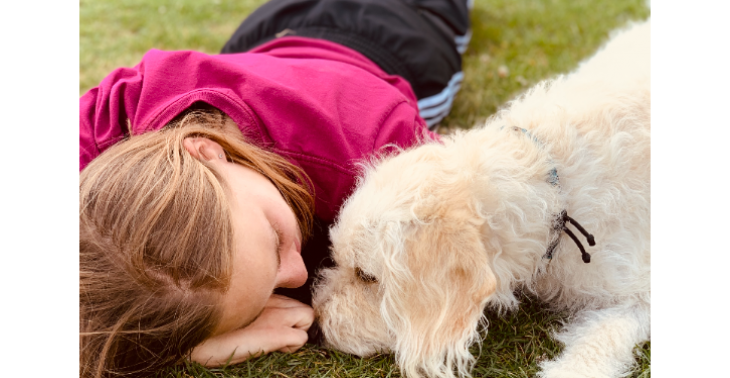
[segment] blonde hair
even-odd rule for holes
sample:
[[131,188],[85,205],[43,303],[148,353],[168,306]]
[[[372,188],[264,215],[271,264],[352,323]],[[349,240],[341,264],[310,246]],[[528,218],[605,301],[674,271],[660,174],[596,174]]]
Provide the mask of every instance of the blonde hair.
[[206,137],[221,145],[230,161],[252,168],[270,179],[294,211],[305,239],[311,228],[314,202],[308,179],[302,171],[281,157],[245,142],[239,131],[230,132],[223,127],[226,117],[215,112],[190,112],[159,131],[133,136],[111,147],[91,162],[80,175],[80,376],[85,377],[103,377],[117,374],[148,375],[161,368],[179,362],[197,345],[211,335],[221,316],[220,300],[230,283],[233,233],[225,181],[212,167],[190,155],[182,145],[187,137]]

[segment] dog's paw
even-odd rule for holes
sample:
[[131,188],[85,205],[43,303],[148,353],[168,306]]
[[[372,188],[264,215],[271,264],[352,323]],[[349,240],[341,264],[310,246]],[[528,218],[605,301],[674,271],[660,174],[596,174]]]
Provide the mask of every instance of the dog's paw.
[[549,360],[543,362],[539,364],[541,371],[537,373],[536,377],[539,378],[613,378],[613,377],[600,369],[590,368],[585,364],[566,361],[563,357],[563,359]]

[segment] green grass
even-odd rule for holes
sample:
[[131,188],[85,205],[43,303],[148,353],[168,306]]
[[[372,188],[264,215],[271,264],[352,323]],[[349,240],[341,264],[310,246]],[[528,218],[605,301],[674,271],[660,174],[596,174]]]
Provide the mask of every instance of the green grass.
[[[472,16],[473,37],[464,58],[464,83],[450,114],[442,123],[448,127],[469,127],[493,114],[498,107],[521,91],[544,79],[560,73],[565,73],[576,67],[577,63],[594,52],[607,38],[611,31],[631,20],[640,20],[648,17],[649,13],[642,0],[531,0],[521,1],[499,0],[476,0]],[[498,72],[500,66],[507,67],[507,76],[500,76]]]
[[[499,106],[539,80],[574,69],[580,60],[590,55],[604,42],[611,31],[631,20],[645,19],[649,14],[642,0],[477,0],[472,15],[473,37],[464,58],[465,79],[451,113],[442,123],[444,129],[469,127],[493,114]],[[263,0],[82,0],[80,4],[80,94],[94,86],[115,67],[136,65],[148,49],[190,49],[216,54],[245,16],[261,4]],[[518,312],[501,317],[488,312],[489,328],[488,335],[481,347],[475,346],[473,352],[480,357],[472,374],[476,377],[531,377],[537,370],[536,361],[556,356],[562,348],[549,337],[564,318],[523,296],[525,302]],[[292,355],[274,353],[223,369],[207,369],[195,364],[173,368],[160,373],[161,377],[380,377],[401,377],[391,355],[383,355],[362,359],[308,345]],[[650,378],[651,346],[648,342],[636,348],[638,368],[631,377]],[[507,75],[499,75],[500,65],[507,68]]]
[[115,68],[134,66],[140,61],[145,52],[152,48],[167,50],[194,50],[209,53],[218,53],[224,44],[245,16],[262,4],[261,0],[80,0],[80,95],[96,85]]
[[[476,377],[525,378],[534,376],[537,371],[537,362],[557,356],[561,347],[548,336],[558,328],[561,320],[565,320],[564,316],[550,311],[529,297],[522,295],[523,305],[515,312],[501,317],[491,311],[486,313],[489,324],[487,336],[481,346],[473,346],[472,351],[478,358],[472,374]],[[273,353],[240,364],[218,369],[207,369],[197,364],[189,364],[172,368],[158,374],[158,378],[214,377],[218,378],[247,377],[281,377],[285,378],[324,377],[401,377],[392,355],[380,355],[363,359],[334,351],[323,349],[307,344],[304,348],[292,354]],[[635,378],[650,378],[650,341],[634,349],[637,356],[637,368],[630,377]]]

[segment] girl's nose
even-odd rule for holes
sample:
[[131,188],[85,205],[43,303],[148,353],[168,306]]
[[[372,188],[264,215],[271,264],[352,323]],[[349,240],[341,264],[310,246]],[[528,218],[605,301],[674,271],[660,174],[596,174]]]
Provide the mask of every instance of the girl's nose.
[[277,287],[290,288],[296,288],[304,285],[308,277],[306,268],[302,258],[301,254],[294,244],[290,245],[292,246],[281,251],[280,260],[281,261],[279,269],[277,273]]

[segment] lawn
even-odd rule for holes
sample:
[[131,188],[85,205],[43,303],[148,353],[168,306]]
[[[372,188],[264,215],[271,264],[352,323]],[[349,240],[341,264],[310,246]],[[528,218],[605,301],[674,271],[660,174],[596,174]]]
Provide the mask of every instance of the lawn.
[[[612,30],[632,20],[645,19],[650,14],[643,0],[476,0],[472,13],[473,37],[464,58],[465,79],[451,113],[442,123],[441,132],[453,128],[466,128],[490,116],[501,105],[532,84],[556,74],[568,72],[603,43]],[[136,65],[147,50],[154,48],[171,50],[190,49],[216,54],[245,16],[264,1],[256,0],[80,0],[80,95],[94,86],[115,67]],[[472,351],[480,357],[472,374],[476,377],[531,377],[537,372],[536,361],[557,355],[561,347],[548,337],[564,318],[523,296],[525,302],[519,311],[502,317],[488,311],[489,331],[481,347],[476,345]],[[317,377],[321,376],[350,377],[400,377],[391,355],[383,355],[362,359],[308,345],[292,355],[275,353],[223,369],[206,369],[194,364],[170,369],[160,373],[160,377]],[[650,377],[650,342],[635,348],[638,366],[632,377]]]

